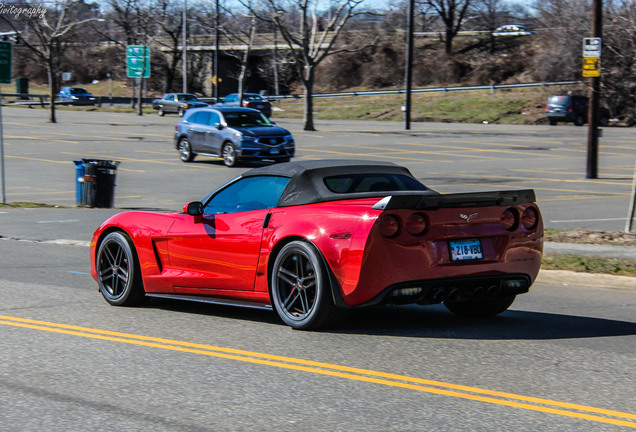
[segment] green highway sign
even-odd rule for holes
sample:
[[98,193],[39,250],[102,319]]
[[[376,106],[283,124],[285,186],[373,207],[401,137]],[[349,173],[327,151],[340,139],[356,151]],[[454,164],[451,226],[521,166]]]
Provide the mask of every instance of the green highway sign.
[[0,42],[0,84],[10,84],[12,79],[12,43],[8,42]]
[[129,78],[150,78],[150,50],[149,46],[131,45],[126,47],[126,54],[127,76]]

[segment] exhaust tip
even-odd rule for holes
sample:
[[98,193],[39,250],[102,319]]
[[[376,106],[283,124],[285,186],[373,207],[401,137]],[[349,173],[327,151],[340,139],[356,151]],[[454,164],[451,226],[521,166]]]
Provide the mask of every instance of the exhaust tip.
[[488,287],[486,291],[486,297],[490,299],[494,298],[498,296],[500,290],[498,286],[493,285],[493,286]]

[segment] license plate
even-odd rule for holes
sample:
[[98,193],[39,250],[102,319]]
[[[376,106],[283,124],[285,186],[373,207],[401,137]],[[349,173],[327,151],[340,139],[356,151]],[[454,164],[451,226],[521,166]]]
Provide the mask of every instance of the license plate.
[[256,108],[258,109],[262,109],[263,107],[263,105],[257,105]]
[[483,253],[481,244],[481,240],[463,240],[459,241],[449,241],[449,245],[451,256],[451,261],[463,261],[483,259]]
[[272,148],[271,150],[270,148],[270,154],[278,154],[280,153],[280,149],[276,148]]

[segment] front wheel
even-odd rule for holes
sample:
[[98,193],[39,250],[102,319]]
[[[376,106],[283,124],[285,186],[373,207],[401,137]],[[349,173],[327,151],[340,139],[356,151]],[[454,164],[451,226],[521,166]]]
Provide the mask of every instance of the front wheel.
[[295,329],[306,330],[313,330],[325,325],[335,317],[337,311],[331,297],[328,273],[325,269],[319,254],[313,246],[301,241],[294,241],[284,246],[276,258],[273,267],[270,284],[272,301],[275,310],[283,322]]
[[137,255],[130,237],[122,232],[117,231],[109,234],[104,238],[98,250],[96,261],[96,270],[99,289],[106,301],[112,305],[123,306],[133,306],[142,302],[145,295],[142,285],[140,267]]
[[163,108],[164,107],[159,107],[157,112],[159,116],[165,116],[165,112]]
[[517,295],[511,294],[489,299],[486,298],[477,300],[451,302],[447,300],[444,304],[450,311],[459,316],[478,317],[482,317],[493,316],[504,312],[511,306]]
[[184,115],[184,111],[185,112],[183,107],[179,107],[177,113],[179,117],[181,117]]
[[236,152],[232,144],[228,143],[223,145],[222,152],[222,157],[225,165],[229,167],[233,167],[237,165],[237,159]]

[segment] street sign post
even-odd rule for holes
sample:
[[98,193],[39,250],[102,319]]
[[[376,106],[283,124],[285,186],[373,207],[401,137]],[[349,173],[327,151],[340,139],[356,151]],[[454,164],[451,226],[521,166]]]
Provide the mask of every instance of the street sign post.
[[[12,43],[2,41],[4,42],[0,42],[0,84],[10,84],[12,76]],[[5,171],[4,156],[3,127],[2,112],[1,108],[2,104],[1,89],[0,90],[0,166],[2,173],[2,202],[6,203]]]
[[150,78],[150,50],[149,46],[131,45],[132,46],[127,46],[126,53],[127,77],[130,78]]
[[586,37],[583,41],[583,50],[582,55],[583,59],[582,68],[582,77],[600,77],[601,73],[601,53],[602,41],[600,37]]

